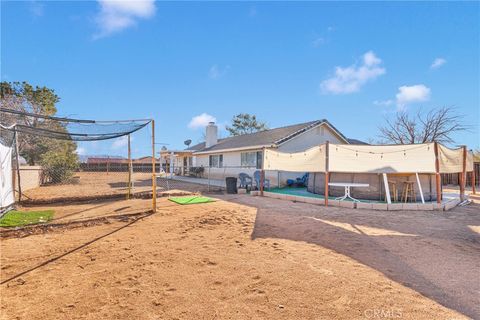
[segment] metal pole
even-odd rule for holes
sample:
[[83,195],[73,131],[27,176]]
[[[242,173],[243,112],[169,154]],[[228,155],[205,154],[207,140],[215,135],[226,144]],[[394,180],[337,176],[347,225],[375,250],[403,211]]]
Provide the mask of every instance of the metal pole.
[[153,119],[151,120],[152,132],[152,209],[155,214],[156,211],[156,183],[156,171],[155,146],[155,123]]
[[21,178],[20,171],[19,155],[18,140],[18,134],[16,130],[16,127],[14,127],[15,145],[16,161],[18,186],[18,194],[19,192],[18,199],[19,203],[21,200],[22,192],[21,187],[21,183],[20,176]]
[[326,207],[328,207],[329,189],[329,141],[326,141],[325,146],[326,150],[325,151],[325,181],[324,202]]
[[132,168],[131,149],[131,142],[130,133],[128,136],[128,186],[127,199],[130,199],[131,197],[131,193],[132,175]]
[[207,186],[207,191],[210,192],[210,171],[211,165],[209,162],[207,177],[207,181],[208,179],[207,183],[208,187]]
[[435,165],[436,175],[436,187],[437,199],[437,203],[440,204],[442,199],[441,184],[441,179],[439,167],[438,148],[438,143],[436,142],[434,142]]

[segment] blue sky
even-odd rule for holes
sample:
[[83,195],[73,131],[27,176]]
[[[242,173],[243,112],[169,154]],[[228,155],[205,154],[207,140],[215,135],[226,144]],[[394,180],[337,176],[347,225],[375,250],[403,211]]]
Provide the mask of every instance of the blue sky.
[[[169,148],[182,148],[184,139],[201,140],[204,122],[213,118],[221,125],[228,123],[235,114],[242,112],[253,113],[273,127],[326,118],[348,137],[364,140],[377,138],[379,124],[400,109],[415,112],[441,106],[456,106],[472,127],[472,131],[456,136],[458,143],[466,144],[471,148],[479,148],[480,79],[480,6],[478,2],[441,3],[421,2],[360,2],[355,3],[313,2],[163,2],[49,1],[1,2],[1,79],[7,81],[24,81],[53,88],[61,98],[58,109],[61,116],[102,119],[156,118],[157,141],[169,143]],[[81,144],[82,153],[94,154],[105,153],[124,155],[123,142],[109,142]],[[134,135],[134,156],[149,155],[149,130]]]

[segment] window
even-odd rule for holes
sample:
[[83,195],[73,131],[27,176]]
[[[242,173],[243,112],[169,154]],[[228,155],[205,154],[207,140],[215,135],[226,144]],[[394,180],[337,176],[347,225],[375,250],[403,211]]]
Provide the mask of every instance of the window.
[[258,152],[242,152],[241,155],[241,166],[244,167],[256,167],[257,169],[261,169],[263,156],[261,151],[256,151]]
[[252,167],[256,166],[257,159],[256,156],[256,152],[242,152],[241,155],[241,166],[244,167]]
[[223,155],[210,155],[209,158],[209,166],[211,167],[218,168],[222,168],[223,166]]

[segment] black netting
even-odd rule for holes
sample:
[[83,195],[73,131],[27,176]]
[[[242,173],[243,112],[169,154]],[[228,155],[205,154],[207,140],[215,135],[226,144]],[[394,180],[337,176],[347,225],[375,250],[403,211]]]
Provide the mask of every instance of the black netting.
[[15,136],[14,132],[12,129],[12,128],[5,127],[0,124],[0,143],[5,146],[10,147],[14,144]]
[[[105,140],[124,136],[134,132],[144,127],[151,122],[148,120],[103,121],[84,120],[46,116],[2,108],[0,110],[2,125],[6,128],[15,124],[15,130],[19,132],[41,136],[55,139],[79,141],[86,141]],[[1,130],[8,131],[13,131],[13,128]]]

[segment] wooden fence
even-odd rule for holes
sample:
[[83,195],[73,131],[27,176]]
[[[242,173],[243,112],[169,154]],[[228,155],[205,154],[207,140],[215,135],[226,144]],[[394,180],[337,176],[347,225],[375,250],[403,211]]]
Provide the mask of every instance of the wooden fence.
[[[460,175],[459,173],[452,173],[448,174],[442,174],[442,184],[445,185],[459,185],[459,181]],[[474,164],[475,180],[475,184],[476,186],[480,186],[480,162],[475,162]],[[471,172],[467,172],[466,186],[471,186],[472,184],[472,174]]]

